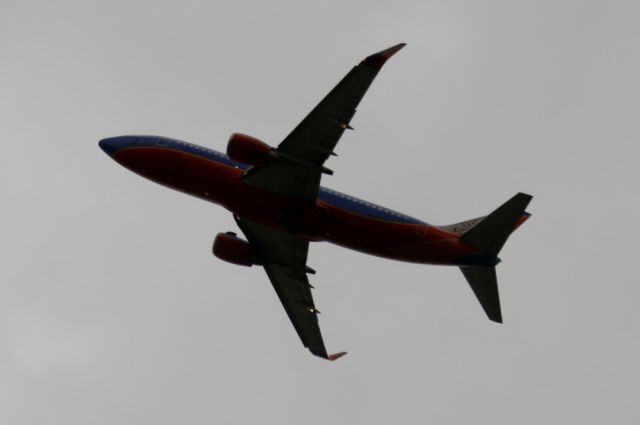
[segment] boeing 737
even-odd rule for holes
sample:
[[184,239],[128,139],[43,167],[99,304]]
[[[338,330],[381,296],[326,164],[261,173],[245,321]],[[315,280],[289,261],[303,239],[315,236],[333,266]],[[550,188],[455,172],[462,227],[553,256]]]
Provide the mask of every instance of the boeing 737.
[[530,216],[525,210],[532,197],[520,192],[487,216],[447,226],[436,226],[381,206],[320,186],[321,175],[333,173],[323,164],[331,156],[335,156],[334,149],[345,130],[351,129],[350,123],[363,96],[385,62],[406,44],[399,44],[367,57],[354,67],[275,149],[256,138],[236,133],[230,136],[225,154],[179,140],[156,136],[131,135],[107,138],[98,142],[101,149],[121,165],[138,174],[157,183],[222,206],[231,212],[246,241],[232,232],[218,233],[213,244],[213,255],[236,265],[263,267],[301,341],[315,355],[332,361],[347,353],[327,354],[318,322],[318,310],[314,302],[308,275],[316,272],[307,265],[309,243],[324,241],[369,254],[399,261],[459,267],[489,319],[501,323],[502,319],[495,268],[500,261],[498,255],[509,235]]

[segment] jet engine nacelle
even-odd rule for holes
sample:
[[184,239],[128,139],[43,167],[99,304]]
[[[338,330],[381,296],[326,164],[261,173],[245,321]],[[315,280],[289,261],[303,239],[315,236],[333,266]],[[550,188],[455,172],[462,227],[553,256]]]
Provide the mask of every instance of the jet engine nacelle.
[[231,232],[224,233],[219,233],[215,238],[212,250],[214,255],[218,258],[233,264],[245,266],[251,266],[256,263],[256,256],[252,247],[247,241],[237,237],[235,233]]
[[239,133],[233,133],[229,139],[227,147],[227,155],[235,161],[254,166],[262,166],[266,164],[273,149],[265,143],[253,137]]

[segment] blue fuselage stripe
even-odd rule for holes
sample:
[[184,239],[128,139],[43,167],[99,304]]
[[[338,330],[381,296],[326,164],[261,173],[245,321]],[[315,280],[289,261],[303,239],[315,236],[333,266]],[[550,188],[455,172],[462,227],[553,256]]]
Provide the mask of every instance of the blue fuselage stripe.
[[425,224],[422,221],[377,205],[327,188],[321,187],[318,195],[318,199],[339,208],[368,217],[393,222],[411,224]]
[[[324,187],[320,187],[318,199],[333,206],[347,211],[376,219],[399,223],[410,224],[426,224],[422,221],[406,215],[386,208]],[[130,136],[130,143],[128,147],[154,147],[174,149],[186,153],[194,155],[232,167],[236,167],[242,170],[250,168],[248,165],[234,161],[225,154],[210,149],[174,139],[154,136]]]

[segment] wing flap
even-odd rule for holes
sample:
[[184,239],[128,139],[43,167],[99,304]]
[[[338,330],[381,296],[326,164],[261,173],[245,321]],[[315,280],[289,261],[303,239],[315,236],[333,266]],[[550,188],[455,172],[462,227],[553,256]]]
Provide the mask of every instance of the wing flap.
[[235,216],[237,223],[249,242],[256,251],[279,299],[304,346],[308,348],[314,355],[331,360],[335,360],[344,354],[328,355],[322,338],[317,316],[320,312],[315,306],[307,274],[315,272],[306,265],[309,242],[301,239],[292,234],[279,230],[270,228]]
[[319,312],[315,307],[309,286],[307,276],[301,272],[296,278],[292,277],[291,271],[282,266],[270,264],[266,264],[264,268],[286,312],[301,340],[304,346],[308,348],[313,354],[323,357],[327,355],[319,327],[317,315]]

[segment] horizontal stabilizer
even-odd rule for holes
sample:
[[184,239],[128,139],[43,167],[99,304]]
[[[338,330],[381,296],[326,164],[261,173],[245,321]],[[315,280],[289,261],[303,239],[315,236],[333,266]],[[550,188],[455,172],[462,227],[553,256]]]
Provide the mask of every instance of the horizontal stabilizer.
[[461,267],[461,270],[483,308],[489,319],[495,322],[502,323],[502,318],[495,267],[479,266],[471,266],[467,267]]
[[497,256],[509,236],[524,213],[527,206],[533,197],[523,193],[519,193],[513,197],[466,232],[460,238],[461,241],[483,253],[488,255]]

